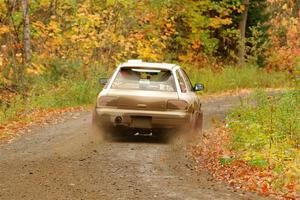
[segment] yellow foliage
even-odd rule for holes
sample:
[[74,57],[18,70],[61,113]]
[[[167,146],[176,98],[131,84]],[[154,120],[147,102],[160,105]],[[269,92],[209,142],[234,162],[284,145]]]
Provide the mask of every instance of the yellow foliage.
[[33,63],[30,67],[26,68],[26,73],[29,75],[39,75],[43,74],[46,69],[43,65],[39,64]]
[[137,53],[139,54],[139,58],[143,59],[144,60],[158,61],[162,59],[162,52],[158,51],[160,50],[158,49],[153,48],[151,44],[149,42],[145,42],[143,43],[140,41],[138,41],[137,44]]
[[3,34],[8,33],[10,30],[8,26],[4,25],[0,25],[0,35]]
[[2,70],[1,69],[1,68],[4,64],[4,60],[2,55],[0,53],[0,74]]
[[232,24],[232,19],[230,18],[223,18],[225,19],[218,17],[214,17],[216,18],[212,18],[212,20],[209,25],[210,27],[214,28],[218,28],[224,25],[228,25]]

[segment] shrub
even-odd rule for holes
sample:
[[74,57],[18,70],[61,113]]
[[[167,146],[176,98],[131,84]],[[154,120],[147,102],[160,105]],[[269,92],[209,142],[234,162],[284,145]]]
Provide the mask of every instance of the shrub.
[[56,81],[48,79],[47,76],[43,77],[36,77],[32,79],[30,84],[31,86],[27,91],[24,96],[19,95],[15,95],[11,98],[7,100],[9,102],[6,104],[0,104],[0,124],[6,121],[22,120],[24,119],[18,119],[19,114],[29,113],[40,109],[44,109],[61,108],[83,106],[93,104],[95,101],[97,93],[101,90],[101,86],[98,82],[98,74],[103,74],[101,72],[91,74],[86,78],[79,76],[71,78],[66,79],[62,78]]
[[269,96],[264,91],[257,91],[253,99],[255,100],[248,99],[242,102],[241,106],[234,111],[228,118],[228,126],[232,131],[230,147],[235,151],[238,158],[247,161],[249,164],[260,167],[265,167],[267,166],[273,169],[275,174],[276,173],[284,178],[278,178],[283,184],[294,182],[294,183],[300,180],[300,175],[299,171],[300,165],[300,97],[300,89],[298,88],[293,91],[287,92],[279,95]]

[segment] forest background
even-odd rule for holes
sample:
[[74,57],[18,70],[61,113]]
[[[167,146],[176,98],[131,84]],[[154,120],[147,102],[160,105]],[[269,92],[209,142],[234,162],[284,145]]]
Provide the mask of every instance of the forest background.
[[[194,83],[198,82],[206,84],[205,93],[213,93],[246,88],[291,88],[291,92],[271,98],[261,93],[256,94],[257,106],[246,103],[228,116],[225,138],[232,133],[228,143],[214,146],[230,148],[231,155],[208,156],[209,163],[216,163],[208,170],[222,172],[225,164],[237,161],[257,167],[262,167],[272,174],[273,179],[258,179],[255,188],[266,194],[273,190],[290,199],[296,198],[296,191],[300,190],[299,176],[300,162],[299,152],[300,138],[300,67],[300,0],[135,0],[0,0],[0,139],[8,137],[21,127],[59,110],[67,111],[71,108],[93,104],[101,87],[98,81],[99,77],[108,77],[118,64],[129,59],[140,59],[151,62],[165,62],[176,63],[185,68]],[[200,157],[211,154],[202,152],[201,147],[197,147]],[[217,131],[218,136],[209,140],[214,144],[220,135]],[[223,177],[232,177],[225,173]],[[238,174],[236,177],[247,178]],[[217,149],[218,153],[225,151]],[[235,171],[240,171],[232,165]]]
[[[118,63],[131,59],[141,59],[154,62],[174,62],[183,65],[188,71],[192,71],[193,79],[201,79],[198,75],[203,74],[203,79],[208,76],[213,80],[202,80],[206,82],[213,82],[214,77],[219,77],[207,72],[220,73],[229,66],[235,66],[239,68],[247,68],[244,73],[236,70],[228,70],[227,74],[245,74],[245,86],[251,87],[247,81],[247,77],[253,76],[256,86],[262,85],[271,87],[275,84],[270,75],[263,80],[254,77],[260,75],[253,68],[263,69],[271,74],[274,70],[283,72],[287,75],[294,77],[299,70],[300,42],[299,0],[195,0],[168,0],[164,1],[154,0],[135,1],[131,0],[0,0],[0,72],[1,106],[5,98],[9,105],[11,100],[5,97],[4,93],[21,94],[21,99],[32,94],[42,95],[41,87],[46,87],[47,92],[52,89],[57,90],[64,86],[64,82],[71,81],[71,87],[67,82],[68,90],[77,87],[84,93],[99,87],[94,84],[95,76],[104,75],[115,68]],[[225,80],[221,80],[227,88],[213,85],[207,88],[222,87],[214,90],[222,90],[239,87],[238,82],[229,83]],[[276,75],[280,77],[279,85],[284,83],[282,75]],[[78,99],[84,102],[92,99]],[[201,70],[206,69],[207,76]]]
[[140,1],[130,0],[0,0],[0,123],[21,119],[26,120],[23,116],[41,109],[61,108],[88,105],[94,102],[96,94],[101,88],[97,81],[100,76],[108,76],[118,63],[131,59],[140,59],[153,62],[167,62],[178,63],[186,69],[194,82],[203,82],[206,86],[206,92],[210,93],[242,88],[273,87],[293,87],[299,76],[300,60],[300,39],[299,0],[183,0],[179,1],[173,0],[160,1],[156,0],[144,0]]

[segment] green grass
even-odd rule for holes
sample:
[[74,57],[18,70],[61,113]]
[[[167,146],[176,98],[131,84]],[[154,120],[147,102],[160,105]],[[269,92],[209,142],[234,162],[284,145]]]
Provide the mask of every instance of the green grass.
[[252,66],[242,68],[230,67],[225,68],[220,72],[213,72],[211,68],[206,68],[198,70],[188,70],[189,68],[186,69],[193,83],[200,83],[204,84],[205,88],[205,93],[213,93],[239,89],[250,88],[278,88],[289,87],[293,86],[293,83],[286,73],[282,72],[273,72],[269,73],[262,69],[257,68]]
[[13,99],[11,99],[9,107],[6,105],[2,105],[0,108],[0,124],[8,120],[17,120],[17,115],[31,112],[38,109],[50,109],[57,108],[74,107],[88,105],[94,103],[97,94],[100,90],[100,85],[93,80],[76,80],[70,79],[68,80],[61,80],[53,85],[47,84],[45,80],[41,80],[28,92],[26,97],[21,97],[20,95],[16,95]]
[[[40,77],[36,77],[30,80],[30,86],[26,91],[24,96],[18,95],[14,95],[14,97],[9,100],[9,104],[0,104],[0,124],[9,121],[25,121],[31,119],[26,119],[26,113],[30,113],[36,110],[41,109],[54,109],[70,107],[76,107],[90,105],[95,103],[97,94],[101,90],[102,86],[98,82],[98,77],[106,73],[99,72],[97,73],[90,73],[87,79],[83,78],[83,76],[79,75],[67,78],[62,78],[58,80],[52,80],[45,76]],[[19,119],[19,114],[23,114],[23,118]]]

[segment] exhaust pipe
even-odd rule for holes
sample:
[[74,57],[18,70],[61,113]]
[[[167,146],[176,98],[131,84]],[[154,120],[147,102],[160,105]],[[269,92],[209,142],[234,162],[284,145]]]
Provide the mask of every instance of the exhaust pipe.
[[118,124],[122,123],[122,117],[121,116],[117,116],[115,119],[115,123]]

